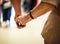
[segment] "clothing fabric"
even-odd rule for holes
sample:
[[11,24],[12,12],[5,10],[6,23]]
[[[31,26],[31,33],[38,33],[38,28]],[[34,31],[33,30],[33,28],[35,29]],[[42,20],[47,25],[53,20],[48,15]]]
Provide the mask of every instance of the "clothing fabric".
[[12,6],[12,4],[10,7],[6,8],[4,8],[4,4],[8,2],[8,1],[3,0],[2,8],[4,9],[2,9],[3,15],[3,21],[5,21],[9,20],[10,21],[11,12]]
[[24,12],[28,12],[33,9],[33,8],[36,4],[37,2],[36,1],[38,0],[24,0],[23,4]]
[[0,6],[0,12],[2,12],[2,6]]
[[2,6],[0,6],[0,25],[1,23],[1,16],[2,10]]
[[[59,4],[60,6],[60,4],[59,0],[41,0],[44,2],[49,3],[55,5],[56,7],[54,11],[52,11],[47,20],[45,24],[42,32],[42,36],[44,39],[45,44],[60,44],[60,13],[59,15],[60,9],[59,8],[60,8]],[[59,11],[57,10],[59,9]],[[51,3],[51,2],[52,2],[53,3]]]
[[9,20],[10,22],[11,12],[12,7],[11,7],[7,9],[3,9],[3,21],[5,21]]
[[42,2],[44,2],[49,3],[53,5],[58,6],[59,2],[60,4],[59,0],[42,0]]

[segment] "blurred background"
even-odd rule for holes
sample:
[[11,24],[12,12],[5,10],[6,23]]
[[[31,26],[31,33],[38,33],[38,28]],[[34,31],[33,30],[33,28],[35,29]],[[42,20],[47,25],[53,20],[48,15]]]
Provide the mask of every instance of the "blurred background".
[[[0,5],[0,44],[44,44],[44,39],[42,38],[41,33],[43,29],[43,27],[51,11],[47,12],[46,14],[39,17],[31,21],[26,24],[26,27],[22,28],[23,29],[18,29],[16,25],[14,20],[15,12],[13,7],[10,1],[10,0],[6,1],[5,1],[1,4]],[[21,8],[22,14],[26,14],[27,13],[31,10],[42,1],[40,0],[22,0],[21,3]],[[0,3],[2,2],[1,0]],[[37,5],[37,3],[38,3],[38,4]]]

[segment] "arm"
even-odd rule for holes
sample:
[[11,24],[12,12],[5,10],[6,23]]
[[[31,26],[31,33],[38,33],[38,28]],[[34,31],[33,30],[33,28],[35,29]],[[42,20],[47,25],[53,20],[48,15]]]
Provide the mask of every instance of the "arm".
[[4,0],[0,0],[0,5],[2,5],[3,1]]
[[11,0],[11,2],[14,8],[16,16],[17,16],[21,15],[21,0]]
[[47,3],[41,2],[41,4],[40,4],[31,11],[33,17],[35,18],[44,14],[49,11],[54,9],[55,6]]
[[[41,2],[41,3],[32,10],[31,9],[31,13],[34,19],[35,18],[36,18],[40,16],[45,14],[47,12],[51,10],[54,10],[55,8],[55,6],[48,3]],[[29,14],[29,12],[25,19],[28,21],[25,22],[28,22],[32,20]],[[29,20],[27,20],[27,19],[28,19]]]
[[[32,16],[35,18],[37,18],[37,17],[42,15],[47,12],[54,9],[54,6],[48,3],[41,2],[41,3],[32,10],[31,11]],[[18,17],[14,20],[17,20],[15,22],[19,23],[17,24],[21,23],[22,25],[26,25],[26,23],[32,20],[29,14],[29,13],[26,15],[22,15]],[[21,0],[16,0],[18,1],[14,0],[11,0],[12,3],[14,7],[16,14],[19,15],[21,14],[21,2],[20,4]],[[19,7],[19,5],[20,5],[20,6]]]
[[[37,6],[32,10],[31,11],[32,16],[35,18],[37,18],[37,17],[42,15],[51,10],[54,10],[55,6],[50,4],[41,2],[42,3]],[[23,25],[32,20],[32,19],[29,14],[29,12],[27,15],[23,15],[18,17],[16,20],[18,23],[18,19],[20,23],[23,24]]]

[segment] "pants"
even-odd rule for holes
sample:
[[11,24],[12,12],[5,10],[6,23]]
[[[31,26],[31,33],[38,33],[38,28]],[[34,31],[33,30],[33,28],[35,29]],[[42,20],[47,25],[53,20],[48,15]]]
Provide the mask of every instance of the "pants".
[[45,44],[60,44],[60,16],[56,13],[55,9],[49,16],[47,22],[46,22],[42,32],[42,36],[44,39]]
[[11,10],[12,7],[11,7],[7,9],[3,9],[3,21],[5,21],[9,20],[10,22]]
[[34,4],[34,0],[30,0],[28,1],[29,2],[25,1],[23,3],[24,12],[28,12],[34,8],[32,7],[36,6]]
[[2,10],[2,6],[0,6],[0,23],[1,21],[1,16]]

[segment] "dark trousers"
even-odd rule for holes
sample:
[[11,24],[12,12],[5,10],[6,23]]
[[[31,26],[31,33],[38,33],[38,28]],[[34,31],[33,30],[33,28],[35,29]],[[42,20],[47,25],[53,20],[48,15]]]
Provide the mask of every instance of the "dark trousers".
[[24,12],[28,12],[33,9],[34,5],[34,0],[30,0],[29,2],[24,1],[23,4]]
[[11,7],[7,9],[3,9],[3,21],[5,21],[9,20],[10,22],[11,10],[12,7]]

